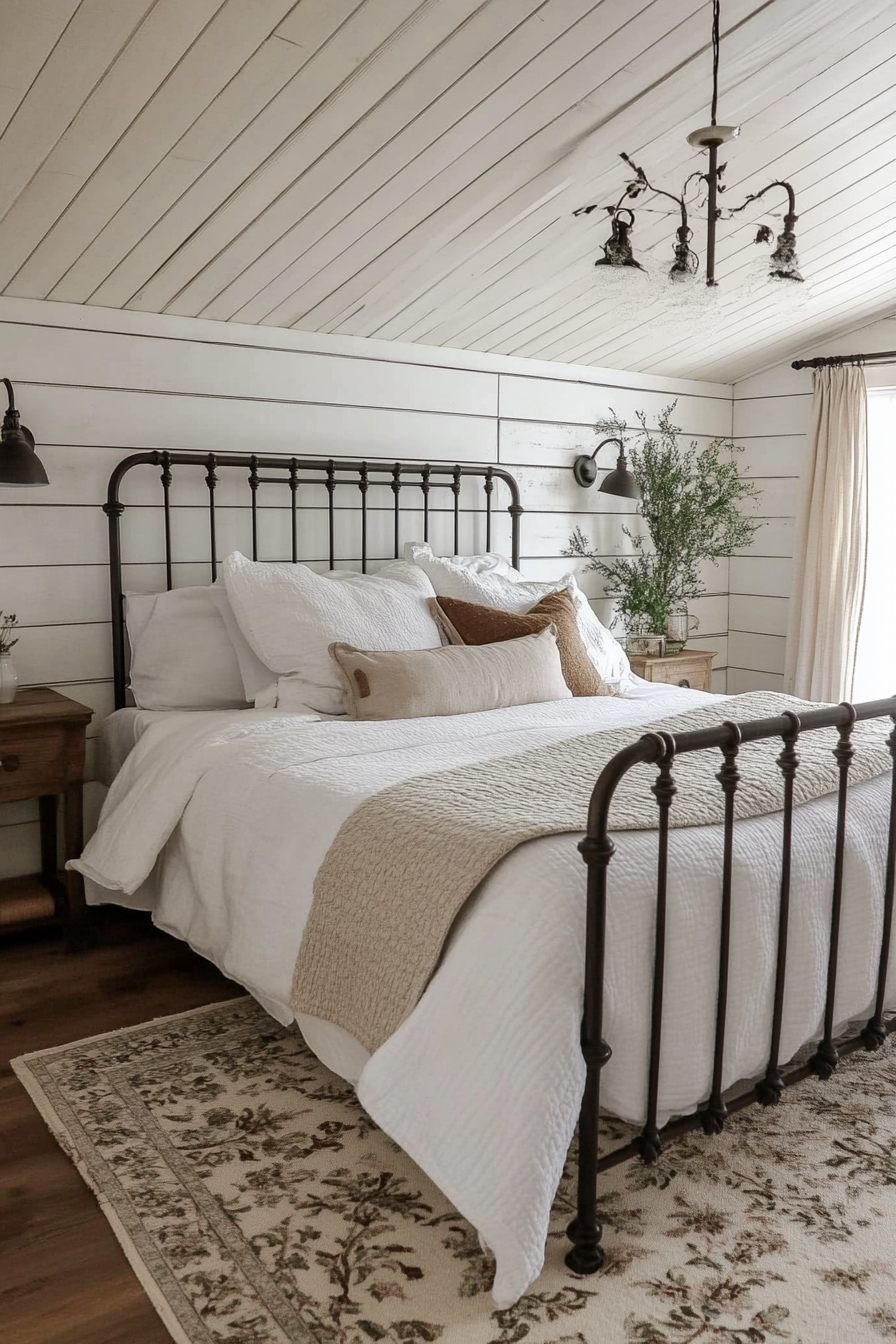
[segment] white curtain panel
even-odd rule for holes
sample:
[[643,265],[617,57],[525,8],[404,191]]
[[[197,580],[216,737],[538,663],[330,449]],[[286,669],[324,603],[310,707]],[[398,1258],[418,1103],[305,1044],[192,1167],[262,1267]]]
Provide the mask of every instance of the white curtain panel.
[[793,582],[789,611],[785,667],[785,690],[800,697],[834,703],[851,697],[865,580],[867,532],[867,392],[862,367],[842,366],[815,370],[812,416],[802,480],[796,530]]

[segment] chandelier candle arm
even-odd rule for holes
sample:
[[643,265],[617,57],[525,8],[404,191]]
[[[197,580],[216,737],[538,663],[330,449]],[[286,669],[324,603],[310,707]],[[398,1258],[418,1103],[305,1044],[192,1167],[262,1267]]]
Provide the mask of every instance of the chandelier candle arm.
[[[689,226],[686,199],[686,192],[692,179],[703,174],[693,174],[686,181],[681,196],[677,196],[672,193],[656,187],[651,183],[643,169],[633,161],[627,153],[621,152],[620,157],[635,172],[638,183],[655,194],[665,196],[679,207],[680,215],[680,224],[676,232],[676,243],[674,247],[674,259],[669,274],[674,281],[697,273],[699,259],[690,247],[692,232]],[[634,194],[629,183],[626,194],[630,196]]]

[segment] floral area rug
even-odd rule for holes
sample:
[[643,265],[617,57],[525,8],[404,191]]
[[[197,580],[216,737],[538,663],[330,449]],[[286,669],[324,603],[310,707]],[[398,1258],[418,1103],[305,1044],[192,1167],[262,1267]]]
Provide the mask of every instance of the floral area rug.
[[773,1110],[754,1108],[733,1119],[720,1139],[693,1137],[671,1146],[656,1167],[630,1162],[601,1178],[608,1267],[596,1277],[576,1278],[563,1264],[573,1191],[571,1162],[557,1197],[543,1274],[516,1306],[498,1312],[489,1294],[492,1266],[474,1231],[429,1180],[362,1111],[351,1089],[316,1060],[297,1033],[281,1028],[246,998],[22,1058],[14,1066],[53,1132],[88,1181],[167,1328],[180,1344],[430,1344],[772,1344],[856,1344],[896,1338],[896,1057],[893,1050],[848,1058],[828,1084],[804,1083]]

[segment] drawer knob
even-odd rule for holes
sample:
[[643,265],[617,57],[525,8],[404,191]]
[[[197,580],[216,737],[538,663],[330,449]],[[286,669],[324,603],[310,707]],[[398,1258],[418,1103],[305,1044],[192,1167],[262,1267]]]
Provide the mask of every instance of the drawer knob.
[[687,678],[683,678],[678,681],[678,686],[681,688],[690,688],[690,683]]
[[11,754],[5,757],[0,757],[0,770],[7,772],[14,772],[18,770],[20,765],[20,760],[19,755]]

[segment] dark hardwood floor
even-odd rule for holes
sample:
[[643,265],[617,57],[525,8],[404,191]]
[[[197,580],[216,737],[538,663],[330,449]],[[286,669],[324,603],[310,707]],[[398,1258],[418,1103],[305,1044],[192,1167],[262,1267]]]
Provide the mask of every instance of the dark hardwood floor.
[[67,954],[58,935],[48,930],[0,938],[0,1338],[4,1344],[170,1344],[170,1337],[139,1285],[93,1196],[55,1141],[10,1068],[9,1058],[239,995],[244,992],[183,944],[155,930],[145,916],[110,909],[101,911],[96,945],[81,953]]

